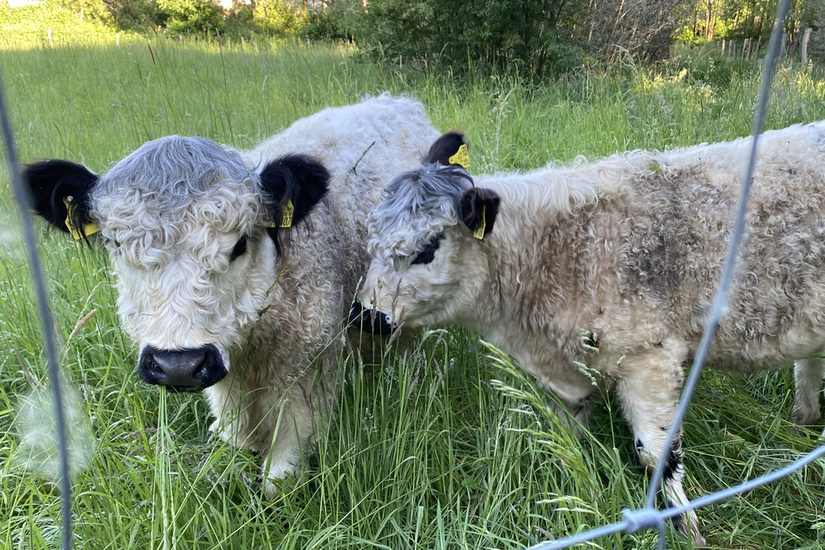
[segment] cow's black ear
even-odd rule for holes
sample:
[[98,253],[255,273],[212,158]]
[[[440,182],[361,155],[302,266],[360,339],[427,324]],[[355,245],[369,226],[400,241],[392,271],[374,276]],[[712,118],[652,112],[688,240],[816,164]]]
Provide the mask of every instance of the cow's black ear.
[[77,238],[84,237],[91,231],[88,229],[95,226],[90,214],[89,193],[98,181],[98,176],[84,166],[65,160],[47,160],[24,166],[23,175],[29,186],[31,202],[31,206],[36,213],[64,232],[71,233]]
[[469,168],[469,163],[468,146],[462,133],[456,131],[452,131],[444,134],[435,141],[430,148],[425,159],[425,162],[433,163],[437,162],[446,166],[453,164],[465,168]]
[[266,202],[272,216],[275,227],[290,227],[300,222],[325,195],[328,189],[330,174],[322,164],[308,156],[296,154],[281,157],[265,166],[261,174],[261,183],[268,196]]
[[472,187],[466,190],[462,195],[459,206],[459,215],[462,221],[473,233],[476,238],[481,239],[493,230],[494,225],[497,215],[500,202],[500,197],[493,191],[488,189]]

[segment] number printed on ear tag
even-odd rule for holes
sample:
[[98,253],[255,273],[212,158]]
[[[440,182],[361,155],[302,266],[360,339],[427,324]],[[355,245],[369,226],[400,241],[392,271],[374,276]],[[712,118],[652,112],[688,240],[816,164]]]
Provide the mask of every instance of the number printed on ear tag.
[[283,205],[283,207],[280,224],[278,225],[273,222],[269,227],[275,227],[288,228],[292,226],[294,213],[294,206],[290,199]]
[[291,200],[288,200],[283,209],[280,227],[284,228],[288,228],[292,226],[293,220],[294,210],[294,206]]

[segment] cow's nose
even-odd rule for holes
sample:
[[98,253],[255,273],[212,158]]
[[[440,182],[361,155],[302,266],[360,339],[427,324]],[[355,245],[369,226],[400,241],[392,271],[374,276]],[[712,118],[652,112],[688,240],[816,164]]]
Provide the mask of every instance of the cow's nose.
[[161,350],[148,345],[143,349],[139,360],[138,371],[141,378],[149,384],[162,385],[178,391],[197,391],[213,385],[226,376],[227,370],[215,345],[208,345],[200,348],[177,350]]
[[368,308],[364,307],[358,298],[355,298],[352,304],[349,318],[351,323],[365,332],[378,335],[388,335],[392,333],[394,329],[389,317],[384,313],[376,309]]

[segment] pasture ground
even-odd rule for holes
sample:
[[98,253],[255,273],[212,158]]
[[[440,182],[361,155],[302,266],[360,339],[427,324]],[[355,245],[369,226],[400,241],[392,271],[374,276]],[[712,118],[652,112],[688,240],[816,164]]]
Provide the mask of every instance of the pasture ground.
[[[589,432],[580,441],[561,427],[548,407],[551,397],[507,361],[479,344],[478,337],[460,330],[422,332],[412,353],[376,350],[377,360],[365,365],[350,354],[340,357],[346,380],[332,427],[310,458],[307,472],[281,483],[281,497],[264,501],[257,477],[258,457],[210,438],[208,406],[199,395],[172,395],[141,384],[134,372],[136,351],[117,327],[112,283],[103,254],[50,233],[41,239],[66,377],[76,390],[79,415],[89,419],[90,434],[78,434],[80,449],[92,450],[86,469],[74,475],[74,548],[235,548],[239,549],[428,548],[516,549],[619,520],[622,508],[642,505],[647,481],[635,456],[631,434],[610,394],[597,403]],[[531,168],[584,155],[592,158],[634,148],[666,148],[734,138],[750,133],[760,76],[751,68],[719,61],[700,51],[685,52],[670,64],[653,70],[626,64],[533,86],[489,75],[472,75],[461,81],[448,74],[431,75],[407,66],[381,66],[353,61],[350,47],[288,43],[228,44],[123,38],[120,44],[98,37],[49,47],[38,41],[25,46],[0,38],[0,64],[21,159],[70,158],[100,172],[146,140],[168,134],[200,135],[240,148],[251,146],[297,119],[329,105],[342,105],[384,90],[420,98],[439,129],[464,128],[472,145],[472,172]],[[26,468],[15,429],[21,422],[21,399],[45,379],[44,359],[27,267],[8,192],[4,186],[0,224],[0,472],[0,548],[57,548],[60,499],[53,482]],[[814,447],[821,428],[795,431],[790,421],[793,381],[789,370],[738,379],[707,372],[685,422],[687,493],[694,498],[783,466]],[[825,547],[825,464],[820,462],[779,482],[698,512],[712,548],[773,549]],[[766,129],[825,118],[825,82],[793,67],[780,67],[775,83]],[[596,540],[595,548],[655,548],[654,531]],[[669,547],[690,546],[669,528]],[[46,407],[37,418],[44,427],[50,411]]]

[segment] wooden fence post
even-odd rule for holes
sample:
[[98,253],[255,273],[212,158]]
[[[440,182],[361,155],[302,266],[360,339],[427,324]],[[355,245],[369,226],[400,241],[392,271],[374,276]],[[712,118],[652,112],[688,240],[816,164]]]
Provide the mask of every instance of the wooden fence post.
[[812,28],[808,27],[805,31],[802,39],[801,48],[801,53],[802,65],[807,68],[809,59],[808,58],[808,45],[812,31]]

